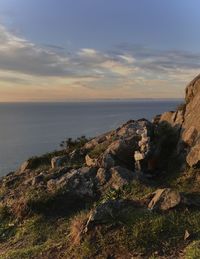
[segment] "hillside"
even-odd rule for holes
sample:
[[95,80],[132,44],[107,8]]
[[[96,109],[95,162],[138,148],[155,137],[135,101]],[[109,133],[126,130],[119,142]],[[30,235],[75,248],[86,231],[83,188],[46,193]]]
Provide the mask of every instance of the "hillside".
[[63,150],[54,152],[38,157],[34,157],[23,163],[20,169],[7,175],[0,180],[0,259],[48,258],[89,258],[125,259],[138,258],[200,258],[200,128],[200,75],[186,87],[185,103],[178,107],[176,111],[172,111],[156,116],[152,122],[145,119],[131,120],[115,130],[89,140],[82,136],[74,141],[69,139],[63,143]]

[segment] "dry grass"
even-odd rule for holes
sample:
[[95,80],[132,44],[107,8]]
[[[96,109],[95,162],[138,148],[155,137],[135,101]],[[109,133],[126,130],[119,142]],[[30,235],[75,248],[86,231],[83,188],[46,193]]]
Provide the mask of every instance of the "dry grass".
[[83,211],[77,215],[71,220],[70,229],[70,236],[72,243],[72,244],[77,245],[81,243],[82,238],[84,230],[86,226],[87,221],[89,217],[89,212],[85,212]]

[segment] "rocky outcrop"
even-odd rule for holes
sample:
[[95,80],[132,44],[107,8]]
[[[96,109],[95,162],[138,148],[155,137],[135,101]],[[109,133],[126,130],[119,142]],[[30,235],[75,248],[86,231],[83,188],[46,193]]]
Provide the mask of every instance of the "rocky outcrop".
[[68,193],[72,196],[74,195],[79,197],[82,198],[89,198],[87,197],[94,198],[96,195],[95,187],[95,183],[94,179],[96,175],[96,169],[87,167],[84,167],[77,170],[73,169],[67,172],[62,176],[59,178],[54,179],[50,179],[47,183],[47,187],[48,191],[52,192],[61,191]]
[[184,122],[182,126],[182,136],[181,134],[182,140],[186,143],[186,147],[187,155],[186,159],[189,165],[192,166],[196,165],[200,160],[199,137],[200,139],[200,115],[199,117],[200,111],[200,76],[198,76],[187,86],[186,91],[186,98],[185,96],[186,103],[186,107],[184,117]]
[[180,109],[174,112],[166,112],[160,116],[159,123],[166,122],[174,129],[176,130],[179,135],[179,139],[177,147],[177,153],[183,157],[183,162],[186,161],[190,167],[197,165],[200,160],[200,119],[200,74],[186,87],[185,96],[185,104],[182,105]]
[[[178,258],[176,253],[169,257],[163,257],[165,251],[172,251],[171,245],[175,244],[174,240],[180,240],[176,247],[181,248],[192,238],[196,235],[199,228],[198,212],[200,207],[199,181],[200,147],[200,75],[188,85],[186,92],[186,103],[176,111],[170,111],[158,116],[151,122],[144,119],[129,121],[117,129],[94,138],[87,142],[85,137],[83,142],[77,141],[71,141],[71,146],[66,150],[57,151],[27,160],[18,171],[9,174],[0,180],[0,241],[3,240],[0,250],[14,245],[14,249],[31,241],[32,246],[32,226],[39,226],[36,237],[39,243],[44,239],[49,247],[47,240],[52,241],[49,237],[37,236],[44,229],[50,229],[53,222],[61,237],[56,245],[65,249],[69,248],[69,253],[75,251],[74,243],[91,253],[87,242],[94,241],[98,248],[89,258],[118,258],[135,258],[135,250],[139,248],[138,252],[147,251],[138,258],[147,258],[161,255],[162,258]],[[177,166],[180,156],[184,165],[186,161],[189,166],[194,167],[184,171],[178,171]],[[71,256],[63,251],[62,256],[69,258],[82,258],[79,253]],[[68,235],[63,239],[63,233],[68,234],[68,226],[72,219],[73,224]],[[57,250],[53,247],[54,253],[50,257],[58,258]],[[119,249],[118,240],[123,248],[121,252],[116,255]],[[123,255],[129,246],[128,257]],[[159,248],[165,244],[160,254],[158,254]],[[20,239],[14,234],[20,232]],[[116,240],[116,246],[112,252],[113,246]],[[28,251],[26,247],[22,247],[23,251]],[[31,220],[36,220],[33,225]],[[110,251],[106,256],[105,251]],[[64,225],[60,229],[60,223]],[[75,240],[70,238],[75,236]]]

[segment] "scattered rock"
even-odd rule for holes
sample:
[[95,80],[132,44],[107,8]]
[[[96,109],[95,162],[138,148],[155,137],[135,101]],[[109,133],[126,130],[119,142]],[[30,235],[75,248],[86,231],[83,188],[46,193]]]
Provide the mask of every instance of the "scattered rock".
[[151,210],[157,209],[158,210],[165,211],[173,208],[180,204],[181,200],[181,196],[178,191],[170,189],[171,188],[167,188],[163,189],[159,189],[151,195],[153,196],[151,200],[148,205],[148,208]]

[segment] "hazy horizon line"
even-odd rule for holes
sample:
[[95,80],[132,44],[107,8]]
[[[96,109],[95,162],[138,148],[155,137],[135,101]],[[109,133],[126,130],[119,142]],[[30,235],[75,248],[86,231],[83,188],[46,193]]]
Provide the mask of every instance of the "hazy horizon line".
[[178,98],[106,98],[82,99],[78,99],[60,100],[62,101],[56,100],[47,100],[35,101],[37,100],[29,101],[0,101],[0,104],[4,104],[21,103],[59,103],[76,102],[97,102],[110,101],[108,102],[117,101],[163,101],[174,100],[172,101],[184,100],[184,98],[180,98],[182,97]]

